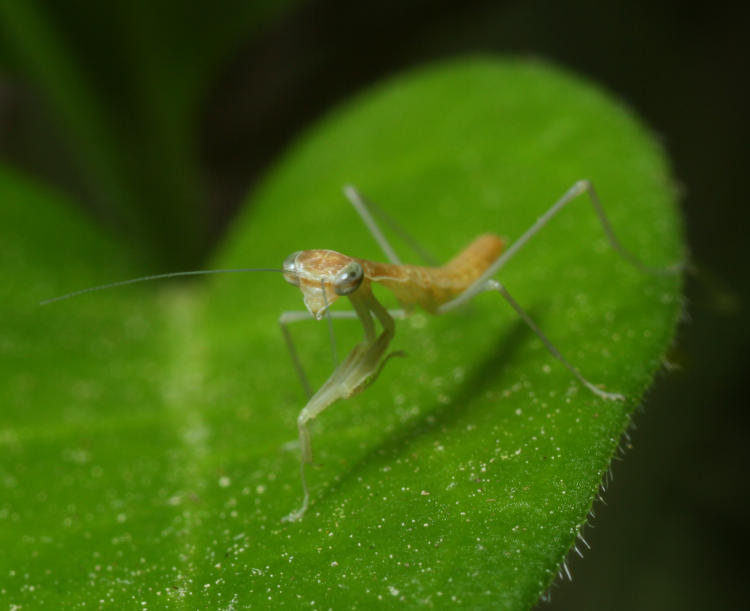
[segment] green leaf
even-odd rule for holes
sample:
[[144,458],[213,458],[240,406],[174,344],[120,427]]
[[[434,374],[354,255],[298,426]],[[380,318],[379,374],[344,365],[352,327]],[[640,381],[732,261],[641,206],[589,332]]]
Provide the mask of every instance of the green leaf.
[[[502,281],[567,357],[598,385],[627,395],[625,403],[601,400],[584,388],[556,361],[497,294],[484,294],[459,313],[435,318],[421,312],[398,324],[393,346],[408,356],[389,361],[377,382],[360,395],[331,407],[312,424],[316,466],[307,470],[313,505],[299,524],[279,521],[301,501],[295,419],[305,401],[275,321],[282,310],[301,309],[300,294],[274,273],[218,276],[212,282],[148,284],[83,297],[36,310],[32,300],[127,276],[134,261],[46,195],[10,175],[0,175],[2,221],[12,282],[2,288],[2,473],[0,477],[0,547],[0,596],[29,607],[82,605],[211,608],[306,606],[367,608],[380,603],[520,609],[531,607],[554,579],[583,524],[624,429],[661,364],[680,312],[680,277],[643,275],[611,250],[585,197],[571,204],[502,270]],[[353,182],[441,260],[449,259],[479,233],[494,232],[514,240],[579,178],[592,179],[621,242],[651,266],[669,265],[684,257],[674,192],[662,151],[629,111],[587,82],[537,62],[469,59],[414,71],[362,95],[321,122],[292,149],[253,196],[215,262],[218,267],[277,266],[293,250],[323,247],[374,260],[383,256],[339,190]],[[291,329],[314,385],[322,384],[331,368],[325,323],[304,322]],[[362,336],[355,320],[335,324],[340,353]],[[393,240],[404,259],[409,249]]]

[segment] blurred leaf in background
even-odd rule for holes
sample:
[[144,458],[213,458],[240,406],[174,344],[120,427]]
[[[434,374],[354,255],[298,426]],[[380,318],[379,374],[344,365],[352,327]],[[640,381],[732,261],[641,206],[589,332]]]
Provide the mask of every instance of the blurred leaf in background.
[[48,2],[37,0],[8,0],[0,4],[0,64],[9,71],[11,79],[32,91],[34,108],[18,117],[27,124],[6,134],[4,148],[15,148],[15,158],[25,159],[29,167],[70,186],[82,204],[92,209],[100,220],[122,234],[156,266],[193,267],[203,260],[222,228],[208,205],[202,167],[196,146],[199,112],[208,88],[213,84],[218,69],[237,46],[287,7],[291,1],[267,0],[183,3],[174,1]]

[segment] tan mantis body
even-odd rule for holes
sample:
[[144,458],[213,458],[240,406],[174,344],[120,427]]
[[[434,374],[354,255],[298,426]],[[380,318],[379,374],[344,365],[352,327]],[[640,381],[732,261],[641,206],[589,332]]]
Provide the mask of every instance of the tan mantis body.
[[378,283],[391,291],[402,306],[409,310],[418,306],[431,313],[436,313],[438,307],[450,301],[468,289],[498,257],[505,247],[505,240],[492,234],[485,234],[475,240],[448,263],[440,267],[432,267],[374,262],[349,256],[331,250],[311,250],[294,253],[293,267],[287,266],[284,271],[291,283],[299,286],[303,293],[305,303],[311,313],[317,318],[321,318],[327,305],[329,308],[340,296],[335,287],[335,280],[338,273],[354,262],[363,269],[363,278],[357,290],[347,295],[352,298],[357,294],[369,293],[371,283]]

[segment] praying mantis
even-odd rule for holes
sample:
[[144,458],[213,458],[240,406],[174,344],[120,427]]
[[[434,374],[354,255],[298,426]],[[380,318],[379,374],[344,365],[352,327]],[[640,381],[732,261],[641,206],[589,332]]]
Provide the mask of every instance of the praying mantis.
[[[351,397],[371,385],[393,353],[387,352],[395,333],[395,319],[405,318],[418,307],[434,315],[442,315],[458,308],[482,292],[491,291],[499,293],[536,335],[556,359],[585,387],[595,395],[610,401],[623,401],[624,395],[603,390],[584,376],[558,349],[495,276],[545,225],[569,203],[583,194],[587,195],[611,247],[636,268],[645,273],[658,275],[679,273],[684,266],[680,263],[658,268],[645,265],[618,241],[591,182],[581,179],[569,189],[510,246],[501,238],[492,234],[482,234],[451,260],[442,266],[419,266],[403,264],[380,229],[372,214],[374,209],[352,185],[344,187],[345,194],[388,259],[388,263],[379,263],[346,255],[330,250],[310,250],[294,252],[285,259],[282,268],[249,268],[179,272],[149,276],[88,288],[42,302],[46,304],[88,292],[144,281],[178,276],[255,271],[279,271],[288,283],[301,289],[306,310],[285,312],[280,315],[279,323],[293,362],[308,398],[297,419],[300,453],[300,472],[302,487],[302,505],[281,519],[286,522],[300,521],[309,508],[310,496],[305,476],[305,466],[313,461],[309,423],[334,402]],[[312,319],[320,320],[325,316],[329,318],[357,318],[363,327],[364,337],[335,368],[317,392],[312,392],[288,329],[289,323]],[[372,284],[377,284],[392,292],[403,309],[387,310],[372,293]],[[341,297],[349,298],[354,310],[331,312],[330,308]]]

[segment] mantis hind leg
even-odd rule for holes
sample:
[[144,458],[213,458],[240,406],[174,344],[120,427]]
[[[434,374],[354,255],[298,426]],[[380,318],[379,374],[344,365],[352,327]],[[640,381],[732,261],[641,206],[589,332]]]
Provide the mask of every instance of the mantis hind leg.
[[441,314],[452,310],[467,302],[480,293],[488,289],[487,281],[494,277],[515,255],[526,244],[558,213],[569,203],[584,193],[588,193],[590,202],[599,220],[611,247],[627,261],[642,272],[653,275],[670,275],[679,273],[686,268],[684,261],[661,267],[654,267],[646,265],[619,242],[605,213],[592,183],[588,180],[581,180],[577,182],[504,252],[490,265],[476,281],[457,297],[439,307],[437,313]]
[[510,294],[504,286],[492,277],[562,209],[581,194],[587,193],[611,247],[636,268],[645,273],[656,275],[668,275],[678,273],[685,267],[682,262],[663,267],[652,267],[645,264],[621,245],[615,234],[591,182],[587,180],[581,180],[576,183],[556,202],[507,250],[496,259],[478,279],[459,296],[439,307],[437,313],[444,313],[455,309],[481,292],[488,291],[498,291],[544,344],[553,356],[557,359],[587,388],[596,395],[609,400],[624,400],[622,395],[603,391],[584,377],[582,373],[566,359],[560,351],[547,337],[526,312]]

